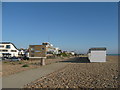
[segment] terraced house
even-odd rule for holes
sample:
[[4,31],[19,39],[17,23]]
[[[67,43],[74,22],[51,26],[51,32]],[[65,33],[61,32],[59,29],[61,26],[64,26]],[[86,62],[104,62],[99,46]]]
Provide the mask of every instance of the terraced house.
[[14,57],[12,56],[18,57],[18,52],[19,52],[15,45],[13,43],[9,42],[1,42],[0,45],[0,57]]

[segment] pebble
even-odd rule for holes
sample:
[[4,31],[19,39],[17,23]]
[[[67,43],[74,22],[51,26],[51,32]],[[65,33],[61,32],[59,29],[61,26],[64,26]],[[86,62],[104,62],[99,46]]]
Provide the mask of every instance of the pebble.
[[[44,86],[42,88],[50,87],[55,88],[53,87],[62,88],[87,88],[85,87],[90,88],[117,88],[117,77],[118,79],[116,72],[119,70],[116,70],[117,66],[117,64],[116,60],[109,60],[113,62],[111,64],[109,61],[105,63],[102,63],[102,65],[99,63],[93,63],[95,64],[89,63],[86,64],[82,63],[72,63],[68,65],[68,66],[61,70],[57,72],[51,74],[45,77],[40,80],[41,82],[42,83],[38,83]],[[31,85],[31,83],[26,85],[26,87],[39,87],[39,85],[34,83],[38,82],[36,81],[34,81]],[[113,63],[114,61],[114,65]],[[48,82],[49,80],[49,84]]]

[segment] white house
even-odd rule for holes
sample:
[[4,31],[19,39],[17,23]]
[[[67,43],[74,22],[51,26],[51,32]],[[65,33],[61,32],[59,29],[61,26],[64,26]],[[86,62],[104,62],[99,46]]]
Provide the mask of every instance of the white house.
[[19,53],[17,54],[24,55],[25,53],[25,51],[22,47],[20,50],[19,48]]
[[59,50],[61,50],[57,47],[55,48],[54,49],[54,54],[59,54]]
[[106,62],[106,48],[93,48],[89,49],[88,53],[88,57],[91,63],[92,62]]
[[29,57],[29,49],[25,49],[21,48],[22,49],[17,49],[19,50],[18,55],[20,57]]
[[46,45],[46,47],[53,47],[53,45],[48,42],[43,42],[42,45]]
[[73,51],[69,52],[73,55],[75,55],[75,52]]
[[43,42],[42,45],[45,45],[47,49],[46,48],[47,54],[47,55],[52,54],[52,55],[55,54],[59,54],[59,48],[58,47],[54,47],[53,45],[48,42]]
[[11,57],[15,56],[18,57],[18,52],[19,52],[15,45],[13,43],[9,42],[1,42],[0,45],[0,57]]

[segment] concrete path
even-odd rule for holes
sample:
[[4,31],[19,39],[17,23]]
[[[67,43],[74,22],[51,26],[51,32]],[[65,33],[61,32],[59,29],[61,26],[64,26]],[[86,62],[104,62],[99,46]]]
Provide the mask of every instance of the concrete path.
[[5,77],[2,78],[2,82],[3,88],[22,88],[24,85],[36,80],[37,79],[39,79],[41,77],[51,73],[58,70],[63,67],[67,65],[67,63],[54,63],[52,64],[46,65],[36,69],[32,69],[27,71],[25,71],[12,75]]

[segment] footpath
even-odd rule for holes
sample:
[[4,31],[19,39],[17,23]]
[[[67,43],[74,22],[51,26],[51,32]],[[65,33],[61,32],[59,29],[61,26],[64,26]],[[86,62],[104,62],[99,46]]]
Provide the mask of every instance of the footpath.
[[22,88],[24,85],[36,80],[37,79],[39,79],[41,77],[46,76],[46,75],[58,70],[66,66],[68,63],[58,62],[59,63],[55,63],[43,66],[39,68],[29,70],[18,73],[4,77],[2,77],[2,88]]

